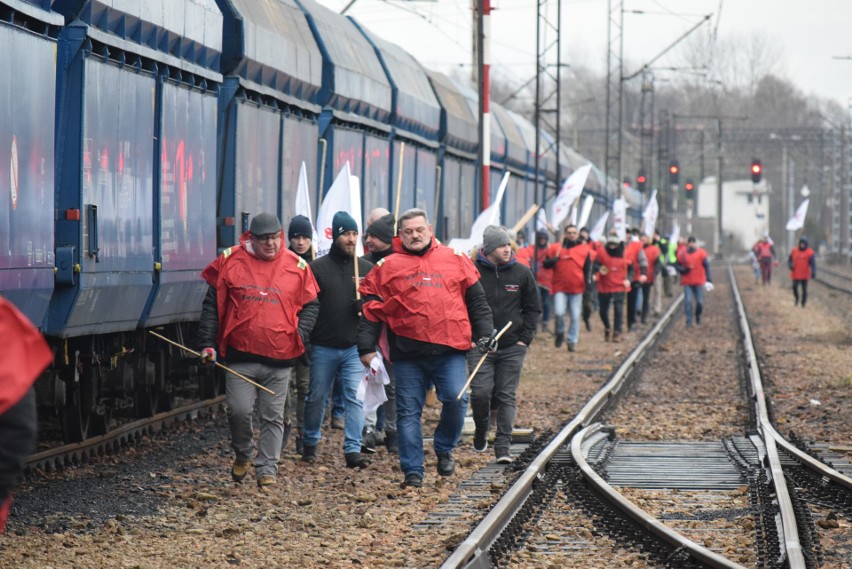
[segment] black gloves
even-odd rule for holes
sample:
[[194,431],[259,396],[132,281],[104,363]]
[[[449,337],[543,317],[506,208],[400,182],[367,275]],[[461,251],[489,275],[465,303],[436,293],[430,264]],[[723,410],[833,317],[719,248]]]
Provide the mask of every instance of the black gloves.
[[496,351],[498,347],[498,343],[495,337],[497,332],[495,328],[490,337],[481,337],[476,343],[478,351],[483,354]]
[[355,315],[360,317],[362,313],[362,308],[364,303],[364,299],[356,299],[358,300],[353,300],[352,304],[353,308],[353,311]]
[[545,258],[542,264],[544,268],[553,268],[557,263],[559,261],[559,257],[552,257],[548,258]]

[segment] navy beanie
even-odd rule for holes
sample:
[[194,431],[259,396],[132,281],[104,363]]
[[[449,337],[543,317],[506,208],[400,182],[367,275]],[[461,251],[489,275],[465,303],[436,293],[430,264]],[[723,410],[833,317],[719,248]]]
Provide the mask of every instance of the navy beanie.
[[312,226],[310,221],[306,216],[300,215],[295,215],[290,221],[288,229],[288,239],[291,239],[295,237],[302,236],[312,238],[313,236]]
[[332,234],[334,238],[348,231],[358,231],[357,224],[350,214],[344,211],[339,211],[333,216],[332,229]]

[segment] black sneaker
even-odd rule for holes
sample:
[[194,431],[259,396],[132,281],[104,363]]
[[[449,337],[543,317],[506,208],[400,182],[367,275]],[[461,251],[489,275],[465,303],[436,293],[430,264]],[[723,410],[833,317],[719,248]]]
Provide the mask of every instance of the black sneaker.
[[301,462],[309,463],[311,464],[316,463],[317,459],[316,452],[316,446],[304,445],[301,460]]
[[448,476],[452,475],[455,469],[456,464],[451,454],[452,453],[441,453],[437,455],[438,459],[437,470],[438,474],[442,476]]
[[351,453],[346,453],[345,456],[346,463],[346,467],[352,469],[358,468],[359,469],[363,469],[370,465],[371,461],[358,452]]
[[375,430],[371,427],[370,427],[365,429],[362,435],[361,451],[365,453],[376,453],[376,448],[377,446]]
[[476,429],[474,434],[473,443],[474,450],[477,452],[485,452],[488,446],[487,441],[487,430],[482,430]]
[[422,488],[423,484],[423,480],[422,476],[416,473],[410,473],[406,474],[403,482],[400,487],[406,488],[404,487]]
[[499,464],[507,464],[513,462],[513,458],[512,458],[508,447],[495,447],[495,452],[496,462]]
[[388,431],[385,435],[385,444],[388,454],[398,454],[398,442],[397,433],[394,431]]
[[555,347],[559,349],[562,345],[564,341],[564,333],[557,333],[555,339]]

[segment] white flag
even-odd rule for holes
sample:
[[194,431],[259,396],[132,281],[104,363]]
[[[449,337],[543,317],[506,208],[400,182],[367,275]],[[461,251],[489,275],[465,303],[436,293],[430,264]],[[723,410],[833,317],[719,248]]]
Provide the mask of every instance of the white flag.
[[467,253],[474,247],[482,243],[485,228],[491,225],[500,225],[500,206],[509,180],[510,172],[506,171],[499,187],[497,196],[494,202],[487,208],[479,214],[472,227],[469,239],[453,238],[447,245],[453,249]]
[[295,201],[295,215],[303,215],[310,221],[312,229],[312,240],[315,245],[317,241],[317,234],[313,219],[305,162],[303,161],[301,165]]
[[613,221],[613,226],[616,231],[618,236],[621,241],[625,241],[626,235],[626,209],[627,207],[626,200],[622,198],[615,199],[612,207]]
[[541,207],[538,211],[536,215],[536,219],[535,228],[536,232],[540,230],[548,231],[548,225],[547,221],[545,208]]
[[561,222],[566,218],[572,205],[580,196],[589,173],[591,169],[591,164],[588,164],[576,170],[567,178],[552,205],[551,222],[554,227],[558,227]]
[[669,238],[669,243],[677,244],[680,237],[680,228],[677,220],[673,220],[673,226],[671,234]]
[[587,195],[584,200],[580,216],[577,224],[578,228],[584,227],[588,222],[589,217],[593,206],[595,201],[593,196]]
[[653,189],[651,196],[643,214],[644,233],[649,237],[653,237],[657,218],[659,209],[656,197],[657,191]]
[[809,204],[809,199],[805,199],[794,214],[786,224],[786,230],[791,231],[795,231],[803,227]]
[[348,160],[322,201],[318,212],[317,221],[318,239],[316,243],[317,257],[327,254],[333,241],[332,226],[334,214],[341,210],[350,214],[355,219],[360,235],[361,231],[361,216],[360,193],[353,191],[352,177]]
[[599,241],[604,232],[606,224],[609,214],[608,210],[602,214],[593,227],[590,231],[589,236],[590,242]]

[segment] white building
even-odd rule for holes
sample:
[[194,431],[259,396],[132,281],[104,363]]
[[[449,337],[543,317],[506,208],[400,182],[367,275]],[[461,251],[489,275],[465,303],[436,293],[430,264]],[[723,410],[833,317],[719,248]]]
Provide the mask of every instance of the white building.
[[[755,184],[749,180],[737,180],[722,183],[722,215],[723,246],[725,254],[735,254],[749,250],[756,241],[769,231],[769,198],[771,194],[771,187],[765,178],[760,183]],[[718,190],[716,177],[707,177],[698,185],[695,208],[696,226],[704,228],[708,234],[703,236],[708,251],[719,252],[720,248],[715,230],[718,226],[717,216]]]

